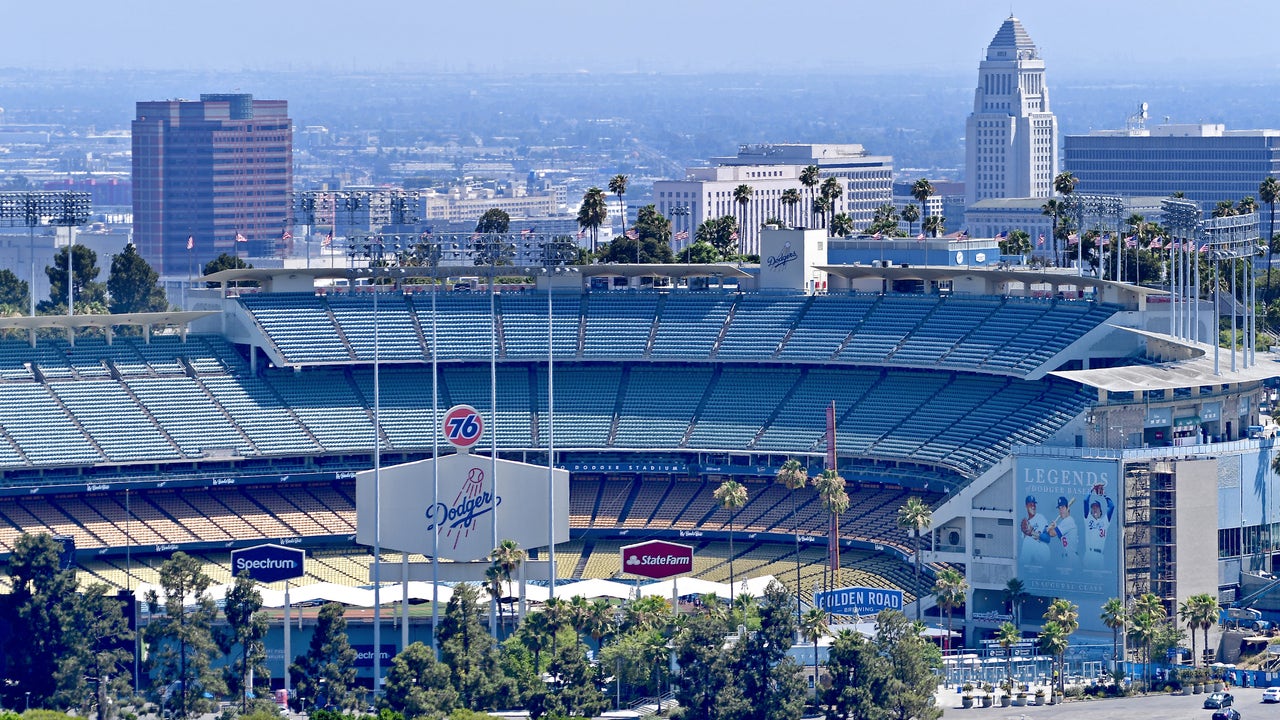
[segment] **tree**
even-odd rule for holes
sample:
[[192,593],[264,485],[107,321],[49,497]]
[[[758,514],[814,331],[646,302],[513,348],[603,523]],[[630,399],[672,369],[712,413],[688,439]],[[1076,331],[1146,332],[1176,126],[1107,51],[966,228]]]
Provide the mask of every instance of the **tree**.
[[942,659],[938,647],[920,636],[920,628],[899,611],[885,610],[877,615],[875,645],[879,653],[888,662],[883,681],[874,686],[878,704],[884,711],[884,716],[889,720],[937,720],[942,714],[941,708],[936,707],[935,698],[938,682],[937,670],[942,667]]
[[808,192],[811,207],[813,207],[813,214],[816,214],[816,206],[813,204],[816,199],[814,190],[821,181],[821,174],[818,165],[809,165],[802,169],[799,175],[799,180],[801,184]]
[[835,548],[830,558],[831,564],[831,575],[829,587],[834,587],[835,573],[839,566],[838,561],[839,516],[849,508],[850,501],[846,489],[846,481],[834,468],[823,469],[813,483],[822,504],[828,515],[828,536],[831,548]]
[[920,208],[913,203],[909,203],[903,207],[900,215],[901,219],[909,223],[909,235],[915,235],[914,224],[920,217]]
[[928,210],[928,199],[935,194],[935,189],[931,182],[925,178],[921,178],[914,183],[912,187],[911,193],[913,197],[920,205],[924,217],[927,218],[931,215]]
[[1119,657],[1119,634],[1127,629],[1129,622],[1128,614],[1123,601],[1116,596],[1107,600],[1103,605],[1100,617],[1105,626],[1113,631],[1113,670],[1120,667],[1124,659]]
[[895,207],[891,204],[887,203],[876,208],[873,214],[873,221],[864,231],[869,234],[880,234],[886,236],[900,236],[902,232],[898,224],[900,218]]
[[730,511],[729,528],[730,549],[729,554],[730,580],[730,600],[732,605],[735,584],[734,563],[734,527],[733,522],[736,517],[737,511],[746,504],[748,497],[747,489],[736,481],[730,479],[722,482],[713,493],[714,499],[720,507]]
[[1204,649],[1208,651],[1208,630],[1216,623],[1219,612],[1219,607],[1216,598],[1207,593],[1192,595],[1180,605],[1179,615],[1186,625],[1191,634],[1193,661],[1193,666],[1198,665],[1198,656],[1196,651],[1195,632],[1198,628],[1204,632]]
[[617,174],[610,179],[608,183],[608,188],[609,192],[615,195],[618,199],[622,230],[625,235],[627,216],[624,201],[624,196],[626,192],[628,184],[628,176],[621,174]]
[[776,477],[777,481],[787,488],[791,503],[791,510],[793,529],[796,576],[797,602],[796,604],[797,620],[800,616],[799,590],[801,583],[801,562],[799,544],[799,530],[796,495],[798,491],[806,487],[809,481],[807,468],[796,459],[788,459],[779,470]]
[[737,219],[730,215],[726,215],[719,218],[709,219],[700,224],[695,235],[696,241],[700,243],[706,243],[713,247],[718,255],[717,259],[726,260],[736,252],[738,237],[738,228]]
[[954,568],[945,568],[938,573],[933,589],[937,606],[947,614],[948,645],[949,645],[952,632],[954,610],[965,603],[968,584],[963,574]]
[[852,217],[845,213],[838,213],[832,217],[830,229],[830,235],[838,237],[846,237],[853,233],[854,230]]
[[[675,656],[680,672],[676,685],[675,695],[687,718],[699,720],[711,720],[719,717],[720,699],[725,696],[733,681],[727,655],[723,650],[724,638],[729,629],[722,618],[711,612],[705,612],[686,619],[680,626],[673,640]],[[717,603],[704,605],[708,609],[719,606]],[[607,669],[610,665],[602,662]]]
[[837,207],[837,201],[843,196],[843,187],[839,179],[835,177],[827,177],[822,183],[820,190],[821,197],[828,201],[828,212],[832,214],[831,219],[831,224],[834,225],[835,212]]
[[298,658],[290,668],[296,695],[307,705],[311,707],[348,709],[356,676],[355,662],[356,652],[349,643],[343,605],[335,602],[327,602],[319,611],[315,629],[306,653]]
[[672,263],[673,255],[670,245],[671,235],[671,223],[656,210],[656,205],[644,205],[638,212],[636,223],[630,231],[634,238],[625,234],[616,238],[607,246],[600,251],[598,258],[603,262],[630,263]]
[[825,197],[820,196],[813,199],[812,204],[812,214],[821,220],[821,227],[827,227],[826,217],[831,207],[831,203],[829,199]]
[[[1043,215],[1052,217],[1052,226],[1051,235],[1054,239],[1056,245],[1057,238],[1059,237],[1059,226],[1061,217],[1065,212],[1066,207],[1062,201],[1055,198],[1049,198],[1041,207],[1042,216]],[[1055,262],[1060,262],[1062,258],[1055,258]]]
[[596,717],[609,705],[599,688],[598,670],[585,659],[585,648],[579,643],[565,647],[555,654],[547,669],[552,681],[533,691],[527,701],[530,716],[535,720],[541,717]]
[[442,662],[451,669],[450,682],[459,695],[461,706],[473,709],[489,708],[501,689],[490,674],[497,661],[491,649],[492,639],[483,622],[483,611],[478,603],[479,591],[474,584],[462,583],[454,587],[454,592],[448,603],[438,631],[438,643]]
[[62,662],[74,649],[76,617],[75,609],[76,587],[76,571],[60,566],[61,544],[47,533],[35,534],[24,533],[15,540],[8,564],[11,592],[8,599],[6,618],[12,627],[4,653],[7,659],[7,682],[0,683],[5,707],[22,707],[28,691],[35,706],[56,706],[56,696],[61,688]]
[[1062,668],[1062,660],[1069,645],[1069,633],[1057,622],[1051,620],[1044,623],[1040,631],[1038,639],[1039,645],[1042,651],[1054,658],[1055,668],[1055,675],[1054,690],[1057,691],[1057,680],[1061,680]]
[[1151,680],[1150,676],[1152,649],[1167,616],[1167,611],[1161,599],[1153,593],[1147,592],[1135,599],[1130,619],[1130,625],[1132,633],[1144,649],[1144,662],[1148,671],[1147,682],[1149,686]]
[[435,654],[431,648],[420,642],[414,642],[392,660],[388,669],[385,685],[386,701],[392,709],[403,714],[407,718],[428,718],[435,720],[445,718],[455,709],[459,707],[459,699],[456,691],[449,683],[450,668],[436,660]]
[[798,190],[794,188],[789,188],[782,191],[779,200],[787,208],[788,226],[795,226],[795,208],[800,202],[800,194]]
[[923,226],[923,230],[932,237],[936,238],[945,233],[945,217],[941,215],[929,215],[924,218]]
[[[899,508],[897,515],[897,526],[912,536],[915,562],[915,589],[913,594],[919,595],[922,565],[921,550],[921,539],[922,533],[930,528],[932,520],[932,510],[918,497],[913,496],[909,498],[905,504]],[[921,621],[921,610],[919,598],[917,598],[916,607],[916,620]]]
[[242,712],[247,711],[247,696],[252,690],[249,683],[249,676],[269,678],[266,660],[265,638],[269,628],[269,617],[262,609],[262,598],[247,570],[238,575],[233,586],[225,595],[224,614],[228,628],[220,644],[223,654],[230,654],[236,647],[240,649],[239,656],[227,668],[227,684],[235,694],[240,696]]
[[633,627],[600,653],[600,665],[602,669],[615,675],[615,681],[620,682],[620,687],[635,686],[647,688],[647,696],[656,697],[661,694],[661,667],[667,657],[665,626],[661,628]]
[[738,205],[741,216],[739,220],[738,227],[741,231],[745,232],[747,227],[747,218],[746,220],[747,207],[750,203],[755,190],[750,186],[745,184],[741,184],[733,190],[732,195],[734,202]]
[[1274,222],[1275,218],[1275,206],[1277,199],[1280,199],[1280,182],[1273,176],[1268,175],[1259,185],[1259,199],[1268,206],[1269,214],[1269,226],[1267,238],[1267,283],[1264,297],[1270,299],[1270,286],[1273,249],[1273,243],[1275,236]]
[[615,614],[613,606],[605,599],[599,598],[592,601],[587,607],[581,622],[582,631],[594,641],[598,648],[603,646],[605,638],[611,636],[616,630],[614,618]]
[[711,244],[700,239],[686,246],[683,256],[684,263],[708,264],[716,262],[720,259],[719,251]]
[[889,672],[887,658],[879,654],[877,648],[859,632],[845,629],[837,632],[829,649],[826,666],[830,685],[825,690],[815,686],[815,696],[827,709],[827,719],[832,720],[851,718],[873,718],[882,709],[876,692],[886,684]]
[[1015,624],[1020,626],[1021,622],[1021,605],[1025,602],[1029,595],[1025,588],[1025,584],[1019,579],[1015,577],[1008,580],[1003,592],[1005,600],[1009,607]]
[[596,252],[598,244],[598,230],[608,218],[608,210],[603,191],[599,188],[593,186],[586,191],[577,215],[577,222],[580,228],[589,230],[591,235],[591,244],[590,249],[592,253]]
[[483,213],[478,220],[475,230],[476,233],[489,234],[503,234],[509,232],[510,224],[510,217],[508,213],[499,208],[491,208]]
[[[498,572],[498,578],[501,582],[510,583],[516,575],[518,570],[527,558],[527,552],[520,548],[517,542],[506,538],[490,553],[489,558]],[[501,598],[497,597],[496,601],[501,602]]]
[[1013,680],[1012,671],[1012,647],[1021,641],[1021,633],[1017,626],[1010,622],[1004,622],[997,629],[995,637],[999,645],[1005,650],[1006,656],[1006,677],[1011,684]]
[[160,312],[168,309],[168,304],[164,291],[158,286],[159,276],[137,252],[134,244],[129,243],[123,252],[113,256],[107,287],[110,298],[110,309],[112,313]]
[[1060,694],[1065,692],[1065,680],[1063,663],[1066,645],[1070,637],[1079,628],[1078,615],[1078,606],[1066,599],[1058,598],[1051,602],[1043,616],[1046,621],[1046,626],[1051,625],[1056,626],[1062,635],[1063,647],[1056,653],[1058,665],[1058,685]]
[[[242,259],[236,256],[226,253],[222,253],[217,257],[205,264],[203,271],[203,275],[209,275],[223,270],[234,269],[251,269],[254,267]],[[257,286],[257,281],[248,281],[244,286]],[[209,282],[205,286],[212,288],[217,286],[217,283]]]
[[790,607],[792,598],[778,582],[769,585],[759,606],[760,618],[759,630],[739,639],[731,651],[729,663],[734,684],[722,694],[722,717],[744,720],[788,720],[799,717],[803,708],[805,691],[800,678],[800,666],[786,654],[795,635],[796,625]]
[[828,633],[830,629],[827,619],[827,613],[820,608],[814,607],[805,613],[800,623],[801,636],[813,645],[813,657],[814,661],[813,674],[816,689],[818,685],[819,670],[817,641]]
[[[105,287],[95,280],[101,272],[97,265],[97,253],[84,245],[75,245],[73,252],[73,269],[72,278],[75,301],[78,308],[90,309],[94,305],[103,306],[105,299]],[[52,266],[46,266],[45,271],[50,283],[50,298],[40,302],[37,308],[40,313],[65,312],[67,300],[67,247],[62,247],[54,256]]]
[[1016,229],[1009,232],[1007,237],[999,241],[999,244],[1002,254],[1009,255],[1019,255],[1026,256],[1031,252],[1032,246],[1029,234],[1025,231],[1020,229]]
[[118,707],[111,698],[128,695],[132,684],[130,671],[134,654],[132,650],[134,636],[123,613],[123,605],[104,583],[94,583],[75,597],[75,621],[73,651],[63,659],[60,677],[65,685],[62,694],[65,706],[77,706],[80,698],[86,697],[91,683],[93,701],[87,710],[96,707],[99,720],[108,720],[115,715]]
[[173,709],[178,717],[185,717],[189,714],[207,712],[210,706],[202,693],[220,694],[224,689],[220,673],[212,667],[212,662],[218,655],[218,648],[213,637],[213,624],[217,614],[216,604],[208,592],[212,581],[203,571],[198,561],[179,550],[161,565],[159,583],[164,593],[163,614],[148,625],[145,634],[151,648],[150,657],[160,684],[171,688]]
[[1257,201],[1254,196],[1248,195],[1241,199],[1237,205],[1237,213],[1240,215],[1246,215],[1255,213],[1258,209]]
[[14,312],[25,312],[30,303],[30,294],[29,283],[20,279],[10,269],[0,269],[0,308],[5,308]]
[[1217,218],[1235,216],[1239,214],[1238,210],[1236,209],[1234,201],[1229,199],[1225,199],[1218,202],[1215,206],[1212,212],[1212,217]]
[[536,612],[526,615],[518,631],[518,636],[523,644],[534,654],[534,667],[539,676],[542,672],[541,663],[541,652],[551,643],[551,635],[545,613]]

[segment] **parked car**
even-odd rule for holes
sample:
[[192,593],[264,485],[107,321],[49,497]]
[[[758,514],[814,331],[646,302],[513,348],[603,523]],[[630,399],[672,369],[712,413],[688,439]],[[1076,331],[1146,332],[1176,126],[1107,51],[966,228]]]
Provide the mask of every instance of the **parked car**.
[[1280,702],[1280,687],[1269,687],[1264,690],[1262,697],[1262,703],[1275,703]]
[[1217,709],[1229,707],[1233,705],[1234,698],[1230,693],[1220,692],[1214,692],[1206,697],[1203,707],[1206,709]]
[[1241,720],[1241,714],[1233,707],[1225,707],[1214,712],[1212,716],[1212,720]]

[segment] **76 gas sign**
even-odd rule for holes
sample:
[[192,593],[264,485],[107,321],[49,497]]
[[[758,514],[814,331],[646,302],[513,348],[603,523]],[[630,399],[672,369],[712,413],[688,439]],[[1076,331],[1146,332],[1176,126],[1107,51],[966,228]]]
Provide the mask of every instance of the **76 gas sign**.
[[484,424],[482,416],[476,409],[468,405],[457,405],[450,408],[444,415],[442,429],[445,439],[460,450],[468,449],[477,443],[483,434]]

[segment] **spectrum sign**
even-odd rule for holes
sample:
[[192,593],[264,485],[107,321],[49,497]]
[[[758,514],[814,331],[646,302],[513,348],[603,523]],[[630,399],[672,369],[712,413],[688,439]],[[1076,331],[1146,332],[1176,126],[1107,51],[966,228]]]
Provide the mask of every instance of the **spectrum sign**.
[[246,549],[232,550],[231,555],[232,571],[234,576],[246,570],[252,579],[263,584],[302,577],[305,573],[305,550],[270,544],[265,544]]
[[652,579],[661,579],[691,572],[693,568],[693,547],[659,540],[654,540],[621,547],[622,571],[628,573]]

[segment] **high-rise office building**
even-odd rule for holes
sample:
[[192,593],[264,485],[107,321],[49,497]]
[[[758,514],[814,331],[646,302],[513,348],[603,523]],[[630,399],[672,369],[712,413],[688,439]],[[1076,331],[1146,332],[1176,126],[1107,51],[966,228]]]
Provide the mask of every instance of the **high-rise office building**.
[[974,109],[966,123],[966,205],[992,198],[1047,197],[1052,194],[1052,184],[1058,168],[1058,130],[1056,118],[1050,110],[1044,63],[1036,47],[1018,19],[1011,16],[1002,25],[987,49],[985,59],[979,64],[979,81],[975,93]]
[[1133,117],[1125,130],[1093,131],[1087,135],[1067,136],[1064,143],[1064,166],[1078,178],[1077,192],[1131,196],[1148,195],[1169,196],[1179,191],[1209,212],[1221,200],[1237,201],[1246,196],[1257,196],[1260,182],[1269,175],[1280,176],[1280,130],[1226,130],[1222,124],[1159,124],[1147,129],[1142,113]]
[[164,276],[179,276],[199,271],[203,264],[223,253],[256,256],[277,255],[285,239],[292,192],[292,130],[285,100],[255,100],[250,94],[204,94],[199,101],[169,100],[137,103],[132,129],[134,241],[142,255]]

